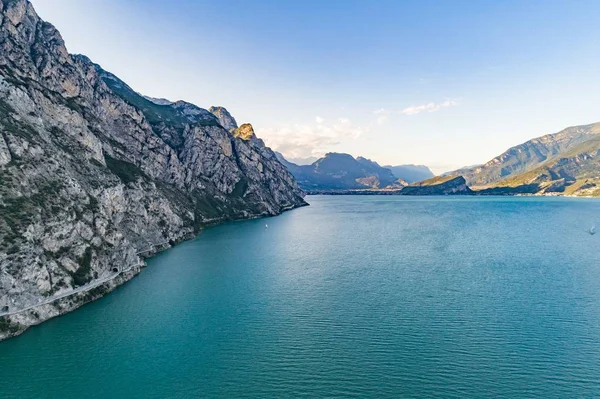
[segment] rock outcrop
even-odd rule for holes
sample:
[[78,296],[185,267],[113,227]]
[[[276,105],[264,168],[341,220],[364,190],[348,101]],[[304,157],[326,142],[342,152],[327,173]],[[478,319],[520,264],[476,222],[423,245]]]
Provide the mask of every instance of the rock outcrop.
[[471,190],[467,185],[466,180],[461,176],[439,176],[421,182],[412,184],[405,187],[400,191],[400,195],[465,195],[472,194]]
[[238,127],[236,120],[231,115],[224,107],[218,106],[213,106],[208,109],[212,114],[216,116],[219,122],[227,131],[231,131],[237,129]]
[[252,140],[256,138],[253,128],[250,124],[244,124],[238,128],[233,129],[233,133],[234,137],[236,137],[246,141]]
[[189,103],[149,100],[84,56],[69,55],[58,31],[50,24],[41,20],[27,0],[0,0],[0,339],[20,333],[25,328],[74,309],[102,295],[136,275],[143,265],[142,258],[194,235],[204,226],[222,221],[278,214],[285,210],[304,205],[303,194],[292,176],[260,139],[247,140],[229,132],[235,121],[223,107],[213,113]]

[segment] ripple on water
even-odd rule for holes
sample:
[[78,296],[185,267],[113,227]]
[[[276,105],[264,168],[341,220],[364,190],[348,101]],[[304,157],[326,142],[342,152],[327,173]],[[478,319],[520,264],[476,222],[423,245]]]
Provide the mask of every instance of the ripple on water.
[[311,205],[269,220],[269,230],[258,220],[228,224],[206,230],[200,237],[156,256],[138,278],[101,300],[35,328],[16,339],[0,343],[0,397],[107,397],[183,398],[212,397],[600,397],[600,265],[599,237],[585,234],[585,226],[599,213],[600,201],[547,198],[452,198],[335,197],[308,197]]

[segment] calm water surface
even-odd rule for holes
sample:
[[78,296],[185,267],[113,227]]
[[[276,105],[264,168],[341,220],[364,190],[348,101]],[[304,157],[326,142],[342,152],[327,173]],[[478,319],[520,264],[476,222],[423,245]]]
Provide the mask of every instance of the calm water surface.
[[554,198],[413,198],[373,196],[307,197],[311,205],[274,218],[233,223],[209,229],[197,238],[156,256],[138,277],[108,296],[77,311],[35,327],[19,338],[0,343],[0,398],[52,398],[347,397],[532,397],[549,398],[600,397],[600,234],[591,237],[586,231],[594,223],[600,224],[599,200]]

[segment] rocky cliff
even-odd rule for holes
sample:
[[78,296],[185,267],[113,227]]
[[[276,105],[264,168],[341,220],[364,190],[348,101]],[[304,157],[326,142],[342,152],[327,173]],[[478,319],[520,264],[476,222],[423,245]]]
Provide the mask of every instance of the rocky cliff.
[[221,126],[222,126],[228,131],[234,130],[238,128],[237,122],[225,108],[220,106],[214,106],[209,108],[209,110],[218,120]]
[[185,102],[157,101],[143,97],[115,76],[83,56],[69,54],[58,31],[50,24],[41,20],[27,0],[0,0],[0,339],[17,334],[27,327],[73,309],[108,292],[137,274],[143,265],[142,258],[192,236],[205,225],[228,220],[271,215],[305,204],[302,192],[289,172],[246,124],[239,133],[234,120],[222,106],[206,110]]

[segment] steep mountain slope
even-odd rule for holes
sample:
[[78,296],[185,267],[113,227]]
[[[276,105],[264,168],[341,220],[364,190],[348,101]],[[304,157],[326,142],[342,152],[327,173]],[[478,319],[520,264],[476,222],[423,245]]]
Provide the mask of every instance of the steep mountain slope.
[[227,131],[231,131],[238,128],[237,122],[225,108],[220,106],[216,107],[214,106],[209,108],[209,112],[216,116],[221,126],[223,126]]
[[388,165],[383,167],[390,169],[396,178],[402,179],[409,183],[412,183],[428,179],[434,177],[434,175],[428,167],[424,165],[415,165],[410,164],[406,165],[400,165],[392,166]]
[[600,135],[595,135],[589,139],[525,172],[513,175],[489,186],[482,192],[489,194],[535,194],[558,195],[600,196]]
[[509,149],[497,157],[482,165],[472,168],[462,169],[451,173],[463,175],[471,187],[483,187],[495,184],[511,176],[532,170],[546,162],[563,155],[590,140],[595,139],[600,132],[600,123],[570,127],[559,132],[530,140],[522,144]]
[[25,0],[0,0],[0,339],[17,334],[26,327],[71,310],[102,295],[137,274],[143,264],[140,258],[192,236],[205,225],[227,220],[277,214],[287,209],[304,205],[303,194],[290,173],[254,133],[250,124],[223,127],[228,114],[223,108],[213,108],[213,113],[182,101],[172,103],[145,99],[119,79],[84,57],[69,55],[58,30],[38,17],[30,3]]
[[383,188],[397,183],[397,179],[389,169],[383,168],[375,162],[362,157],[355,158],[348,154],[338,153],[329,153],[324,157],[319,159],[310,165],[297,165],[287,161],[279,153],[279,159],[289,170],[294,176],[302,188],[306,190],[340,190],[374,188]]

